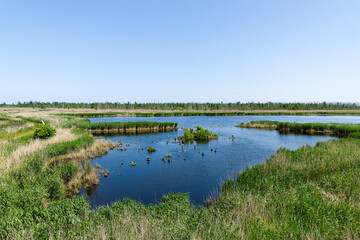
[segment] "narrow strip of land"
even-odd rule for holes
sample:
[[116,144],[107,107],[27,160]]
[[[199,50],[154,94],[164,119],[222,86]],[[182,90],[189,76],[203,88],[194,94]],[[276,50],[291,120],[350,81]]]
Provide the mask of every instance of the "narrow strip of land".
[[278,130],[279,132],[288,133],[314,134],[321,134],[332,135],[340,137],[357,137],[360,133],[360,124],[349,124],[327,123],[295,123],[272,121],[252,121],[248,123],[242,123],[236,126],[239,127],[245,128],[264,129],[269,129]]

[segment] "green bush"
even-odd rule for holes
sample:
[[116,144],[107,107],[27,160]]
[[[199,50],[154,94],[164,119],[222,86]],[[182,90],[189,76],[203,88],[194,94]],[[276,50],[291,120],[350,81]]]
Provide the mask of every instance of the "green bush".
[[210,131],[206,129],[204,129],[200,126],[197,126],[197,128],[194,132],[194,129],[190,128],[190,130],[185,128],[184,129],[184,133],[183,135],[178,137],[178,139],[185,141],[196,140],[204,140],[217,139],[219,135],[215,134],[214,134]]
[[147,151],[150,152],[155,152],[156,150],[157,149],[151,146],[147,148]]
[[35,130],[34,137],[34,138],[45,139],[49,138],[50,137],[55,135],[56,133],[56,132],[55,128],[54,128],[49,125],[38,125]]

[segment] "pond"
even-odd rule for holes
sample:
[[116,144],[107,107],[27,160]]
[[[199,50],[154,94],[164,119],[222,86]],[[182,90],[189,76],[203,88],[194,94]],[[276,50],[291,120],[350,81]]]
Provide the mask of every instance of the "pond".
[[[130,144],[125,151],[111,150],[109,154],[91,161],[94,166],[98,164],[104,169],[109,169],[108,177],[100,177],[100,183],[97,187],[87,190],[82,190],[80,194],[88,194],[91,206],[94,208],[127,198],[131,198],[146,204],[153,204],[161,200],[162,196],[169,193],[188,193],[193,204],[202,205],[209,196],[214,196],[219,192],[223,181],[227,178],[234,178],[236,174],[250,167],[264,162],[281,147],[294,150],[305,144],[313,146],[318,142],[337,138],[329,136],[282,134],[272,130],[243,129],[234,126],[238,124],[255,120],[267,120],[297,122],[313,122],[360,123],[360,117],[352,116],[224,116],[217,117],[212,116],[199,116],[195,117],[129,117],[91,118],[92,122],[146,121],[169,122],[177,122],[181,128],[195,128],[199,125],[219,135],[219,139],[203,143],[191,142],[182,146],[178,143],[174,143],[177,136],[182,135],[183,130],[163,133],[132,135],[102,136],[107,140],[120,141]],[[158,150],[149,154],[146,149],[151,145]],[[170,161],[161,159],[167,154],[173,155]],[[131,161],[137,164],[133,167],[129,166]],[[151,161],[146,161],[149,155]],[[235,139],[230,138],[234,135]]]

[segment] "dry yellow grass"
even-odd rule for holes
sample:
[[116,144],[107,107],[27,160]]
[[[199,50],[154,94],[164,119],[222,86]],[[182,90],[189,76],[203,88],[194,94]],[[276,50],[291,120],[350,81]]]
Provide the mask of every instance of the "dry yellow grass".
[[76,173],[74,177],[67,183],[67,185],[71,191],[70,195],[74,193],[78,194],[82,185],[85,188],[93,187],[94,185],[98,185],[99,183],[99,169],[93,168],[91,171],[87,172],[86,170],[82,169]]
[[[42,140],[38,139],[30,142],[30,144],[20,147],[14,151],[11,155],[0,160],[0,175],[11,170],[18,168],[22,163],[26,156],[36,151],[38,151],[46,147],[47,145],[57,143],[68,141],[72,141],[72,140],[76,139],[76,135],[72,134],[70,129],[58,129],[57,134],[53,137],[46,140]],[[1,144],[6,144],[5,142]]]
[[119,143],[112,143],[111,141],[105,142],[104,138],[99,140],[95,142],[93,145],[85,149],[81,149],[81,150],[75,152],[71,152],[67,154],[55,157],[49,160],[45,165],[45,167],[50,167],[58,163],[63,162],[75,161],[88,160],[96,158],[106,154],[109,152],[109,149],[112,149],[119,145],[117,144]]
[[33,127],[34,125],[33,123],[27,122],[27,123],[19,125],[14,125],[3,128],[2,131],[7,133],[8,134],[12,133],[17,132],[22,129],[28,128],[29,127]]
[[17,116],[18,117],[35,118],[44,120],[48,120],[53,126],[58,127],[63,123],[63,118],[59,117],[54,114],[61,113],[62,113],[62,111],[57,109],[49,110],[45,110],[47,111],[37,109],[27,108],[0,108],[0,113],[2,113],[6,114],[9,118],[14,120],[18,120]]
[[[107,154],[109,150],[119,146],[120,144],[119,142],[113,143],[110,141],[106,142],[103,138],[98,141],[96,141],[93,145],[85,149],[81,149],[80,151],[73,152],[63,155],[55,157],[51,159],[46,163],[44,167],[47,168],[55,166],[57,164],[64,162],[80,162],[83,160],[90,160],[101,156]],[[76,173],[76,175],[71,179],[67,185],[71,188],[73,192],[77,193],[81,185],[85,187],[90,187],[94,185],[99,185],[99,173],[100,169],[96,168],[92,168],[89,172],[88,169],[82,169]]]

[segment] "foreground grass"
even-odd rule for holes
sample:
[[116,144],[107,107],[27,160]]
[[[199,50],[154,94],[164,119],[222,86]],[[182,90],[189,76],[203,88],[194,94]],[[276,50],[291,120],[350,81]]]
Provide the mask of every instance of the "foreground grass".
[[[340,239],[351,238],[355,239],[360,237],[360,181],[358,177],[360,170],[360,143],[358,139],[349,138],[319,143],[315,147],[305,146],[295,151],[281,149],[263,164],[255,166],[239,174],[236,180],[229,180],[224,183],[220,196],[209,201],[206,208],[193,206],[186,195],[178,194],[168,194],[158,204],[146,206],[130,199],[94,210],[89,210],[89,204],[85,198],[77,196],[70,199],[64,196],[60,186],[70,178],[64,171],[69,166],[61,165],[52,169],[43,169],[44,159],[48,159],[61,152],[65,152],[71,148],[69,144],[50,146],[41,156],[37,154],[28,159],[23,169],[15,172],[6,178],[6,185],[0,187],[0,238],[29,238],[104,239],[257,239],[265,238],[270,239],[288,238],[307,239]],[[60,145],[62,150],[57,149]]]

